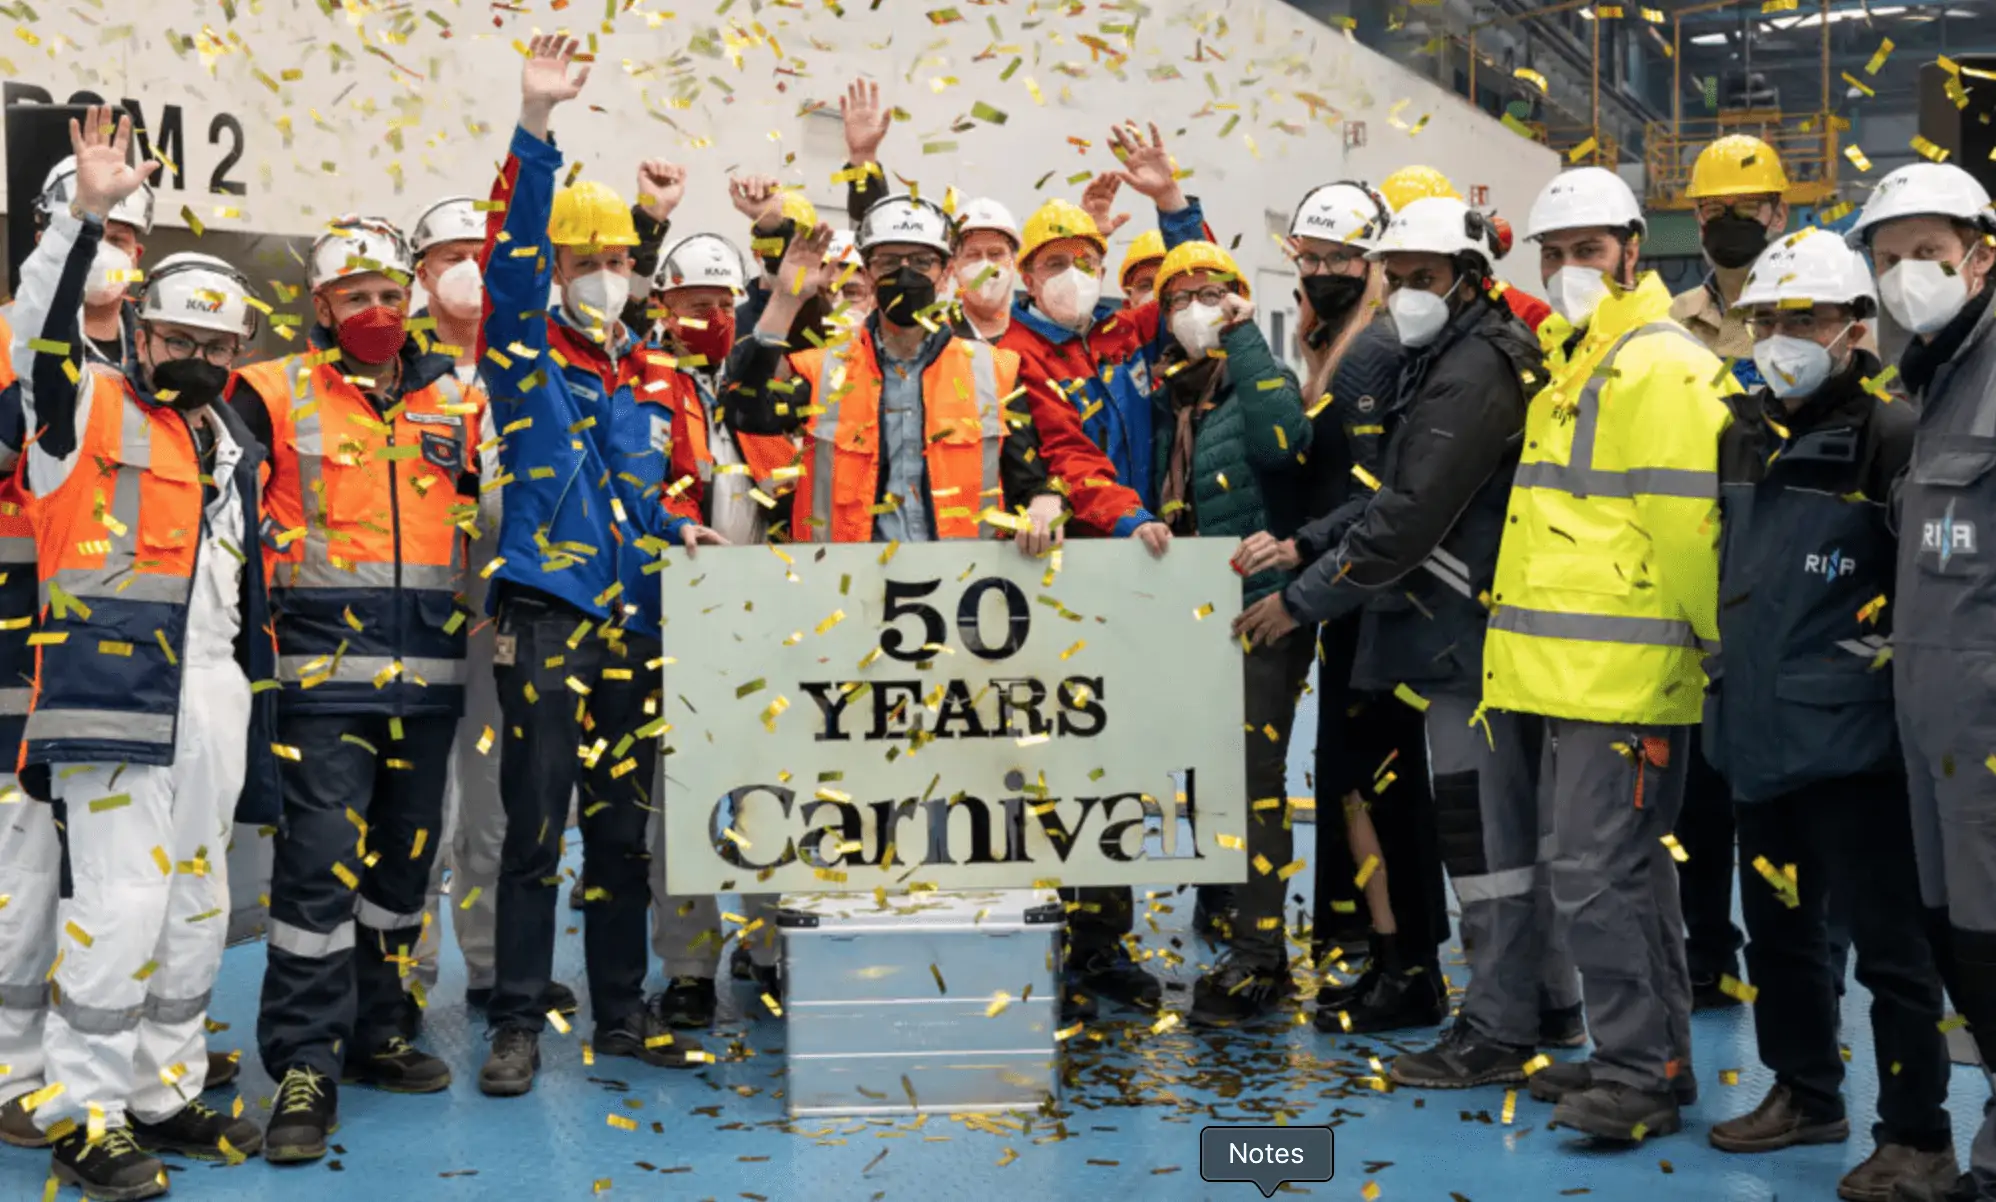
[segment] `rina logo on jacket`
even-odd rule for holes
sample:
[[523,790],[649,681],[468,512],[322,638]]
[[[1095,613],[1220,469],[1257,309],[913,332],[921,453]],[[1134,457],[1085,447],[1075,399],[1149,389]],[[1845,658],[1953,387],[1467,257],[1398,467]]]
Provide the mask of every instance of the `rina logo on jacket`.
[[1812,553],[1805,556],[1804,567],[1805,573],[1812,576],[1821,576],[1828,582],[1833,583],[1840,578],[1853,575],[1858,567],[1856,559],[1843,556],[1840,549],[1833,549],[1826,553]]
[[1956,554],[1973,555],[1978,554],[1978,541],[1975,523],[1955,519],[1955,502],[1951,500],[1940,518],[1923,522],[1921,552],[1937,554],[1940,569],[1944,571],[1951,558]]

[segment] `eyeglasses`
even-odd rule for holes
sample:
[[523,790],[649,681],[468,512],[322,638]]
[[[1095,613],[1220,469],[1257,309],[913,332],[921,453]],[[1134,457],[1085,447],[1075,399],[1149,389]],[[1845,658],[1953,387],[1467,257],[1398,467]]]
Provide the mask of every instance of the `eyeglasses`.
[[1170,293],[1164,300],[1163,304],[1168,312],[1177,313],[1187,308],[1195,301],[1213,307],[1219,307],[1233,291],[1223,285],[1208,285],[1197,289],[1186,289]]
[[1351,274],[1346,269],[1354,264],[1364,264],[1364,252],[1355,250],[1340,250],[1327,255],[1319,255],[1313,252],[1300,252],[1292,256],[1302,275],[1318,275],[1334,273]]
[[226,366],[233,362],[239,352],[239,341],[228,338],[210,342],[202,342],[175,335],[160,335],[154,332],[153,337],[165,348],[167,359],[175,361],[186,360],[198,355],[208,363],[219,366]]
[[1700,202],[1696,210],[1699,217],[1708,222],[1729,215],[1744,220],[1760,220],[1763,208],[1768,207],[1769,202],[1762,200],[1729,201],[1717,199]]
[[1059,275],[1071,269],[1078,268],[1086,274],[1099,274],[1103,267],[1099,257],[1090,254],[1072,255],[1064,253],[1049,253],[1035,259],[1033,265],[1034,274],[1046,279]]
[[1770,314],[1754,314],[1747,319],[1747,326],[1755,340],[1764,340],[1777,334],[1814,340],[1819,331],[1832,328],[1840,328],[1854,319],[1841,311],[1785,310]]
[[893,275],[905,268],[911,268],[924,276],[932,276],[940,270],[943,262],[941,256],[933,252],[920,251],[899,254],[888,252],[878,253],[871,258],[868,264],[869,270],[877,276]]
[[1404,277],[1395,275],[1390,272],[1386,274],[1385,280],[1390,291],[1409,289],[1420,291],[1432,291],[1438,278],[1436,272],[1430,269],[1422,268]]

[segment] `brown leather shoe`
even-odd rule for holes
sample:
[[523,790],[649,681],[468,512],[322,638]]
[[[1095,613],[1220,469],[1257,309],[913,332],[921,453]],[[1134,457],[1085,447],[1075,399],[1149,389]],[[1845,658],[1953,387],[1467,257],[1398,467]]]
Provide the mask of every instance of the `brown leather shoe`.
[[25,1108],[21,1096],[0,1105],[0,1141],[12,1146],[35,1149],[48,1147],[52,1141],[38,1128]]
[[1925,1185],[1937,1197],[1944,1196],[1960,1175],[1952,1142],[1942,1151],[1923,1152],[1906,1145],[1880,1143],[1868,1158],[1850,1171],[1839,1184],[1838,1196],[1848,1202],[1893,1202],[1895,1185],[1902,1183]]
[[1754,1110],[1747,1114],[1715,1125],[1709,1133],[1709,1142],[1719,1150],[1736,1153],[1754,1153],[1771,1151],[1798,1145],[1844,1142],[1850,1136],[1848,1119],[1823,1120],[1806,1115],[1788,1087],[1776,1084]]

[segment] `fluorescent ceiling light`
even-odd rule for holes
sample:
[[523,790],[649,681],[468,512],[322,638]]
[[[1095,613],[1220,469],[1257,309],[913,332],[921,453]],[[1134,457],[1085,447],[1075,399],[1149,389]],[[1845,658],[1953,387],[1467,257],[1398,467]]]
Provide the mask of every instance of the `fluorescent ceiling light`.
[[[1861,9],[1853,9],[1832,11],[1827,18],[1832,24],[1855,19],[1891,17],[1906,13],[1908,9],[1904,6],[1884,6],[1870,9],[1868,13]],[[1785,21],[1763,22],[1763,27],[1781,29],[1813,28],[1821,24],[1823,17],[1821,11]]]
[[1692,44],[1711,46],[1728,44],[1731,35],[1724,33],[1710,33],[1706,34],[1695,35],[1691,40]]

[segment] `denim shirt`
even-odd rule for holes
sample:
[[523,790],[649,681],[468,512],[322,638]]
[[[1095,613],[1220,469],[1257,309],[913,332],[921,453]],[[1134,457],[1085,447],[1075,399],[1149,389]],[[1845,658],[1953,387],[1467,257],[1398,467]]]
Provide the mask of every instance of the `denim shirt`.
[[869,318],[882,377],[880,424],[882,492],[899,502],[894,509],[877,515],[873,541],[925,542],[937,539],[927,486],[923,372],[934,362],[951,336],[947,327],[928,337],[913,360],[892,359],[881,337],[877,314]]

